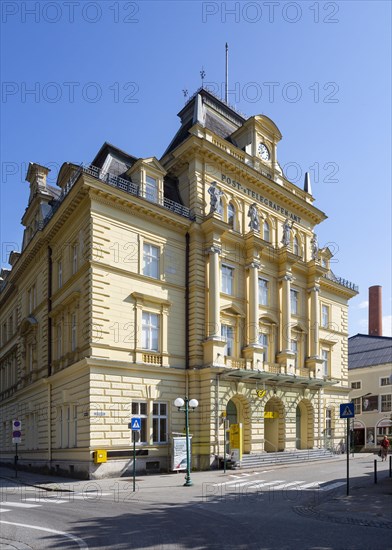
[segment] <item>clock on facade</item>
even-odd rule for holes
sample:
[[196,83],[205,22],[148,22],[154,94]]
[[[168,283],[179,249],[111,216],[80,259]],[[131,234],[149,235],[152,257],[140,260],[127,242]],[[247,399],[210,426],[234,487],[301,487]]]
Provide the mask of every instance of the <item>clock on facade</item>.
[[261,158],[266,161],[270,159],[270,155],[269,151],[267,147],[264,143],[260,142],[258,148],[258,152]]

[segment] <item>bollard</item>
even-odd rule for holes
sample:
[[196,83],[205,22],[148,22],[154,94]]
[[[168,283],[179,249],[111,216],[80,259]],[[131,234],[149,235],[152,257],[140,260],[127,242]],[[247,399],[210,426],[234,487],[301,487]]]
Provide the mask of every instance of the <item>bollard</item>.
[[377,484],[377,459],[375,459],[374,462],[374,483]]

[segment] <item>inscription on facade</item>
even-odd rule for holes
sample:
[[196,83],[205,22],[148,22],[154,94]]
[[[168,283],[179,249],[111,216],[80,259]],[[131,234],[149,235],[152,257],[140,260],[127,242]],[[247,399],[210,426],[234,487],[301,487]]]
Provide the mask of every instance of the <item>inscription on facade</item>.
[[229,177],[222,173],[221,178],[222,182],[225,183],[242,192],[251,198],[268,207],[282,214],[287,218],[287,217],[296,222],[301,224],[301,218],[293,213],[270,200],[264,197],[258,193],[244,186],[239,182]]

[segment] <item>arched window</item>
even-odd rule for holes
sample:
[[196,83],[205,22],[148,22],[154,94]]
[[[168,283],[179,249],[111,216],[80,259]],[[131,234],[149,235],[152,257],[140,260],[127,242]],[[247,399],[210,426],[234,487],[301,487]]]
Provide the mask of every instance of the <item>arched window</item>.
[[228,209],[227,220],[230,227],[234,229],[235,217],[235,208],[233,204],[233,203],[230,202],[228,205]]
[[295,236],[293,242],[293,250],[294,254],[299,256],[300,254],[300,249],[299,242],[297,236]]
[[268,242],[270,242],[270,227],[268,222],[266,221],[264,221],[263,228],[263,239]]

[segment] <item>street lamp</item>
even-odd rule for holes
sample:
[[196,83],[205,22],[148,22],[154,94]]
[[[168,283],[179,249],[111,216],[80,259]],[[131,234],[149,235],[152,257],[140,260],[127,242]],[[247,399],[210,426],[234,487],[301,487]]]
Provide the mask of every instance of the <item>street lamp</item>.
[[185,399],[179,397],[175,399],[174,404],[178,409],[180,411],[184,411],[185,413],[186,442],[186,460],[187,466],[184,486],[192,486],[193,484],[190,477],[191,465],[190,455],[189,434],[189,407],[193,410],[198,407],[198,400],[194,399],[189,400],[187,396]]

